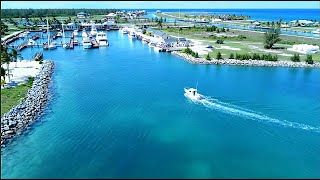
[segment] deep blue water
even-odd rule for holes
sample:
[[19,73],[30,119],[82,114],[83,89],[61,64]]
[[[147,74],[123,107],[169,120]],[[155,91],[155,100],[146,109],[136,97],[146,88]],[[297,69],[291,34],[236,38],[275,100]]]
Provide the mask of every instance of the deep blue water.
[[[180,9],[180,12],[195,12],[195,14],[206,12],[213,14],[229,14],[244,15],[252,17],[250,19],[265,21],[277,21],[281,18],[284,22],[301,19],[311,20],[315,20],[319,21],[320,19],[320,9],[319,7],[316,9]],[[179,12],[179,9],[161,9],[162,12]],[[148,9],[147,12],[149,12],[153,13],[158,9]]]
[[[222,178],[313,178],[320,177],[319,165],[320,161],[320,123],[319,119],[320,109],[320,69],[199,65],[191,64],[168,53],[157,53],[138,40],[132,40],[117,31],[107,31],[110,47],[86,50],[79,46],[72,50],[65,50],[60,47],[51,51],[44,51],[44,58],[55,60],[56,67],[53,76],[52,93],[54,98],[49,105],[45,115],[33,127],[29,132],[11,142],[2,152],[1,165],[1,178],[8,178]],[[195,87],[198,81],[198,92],[208,97],[202,103],[196,104],[186,99],[183,94],[183,87]],[[27,48],[20,53],[28,60],[39,48]]]

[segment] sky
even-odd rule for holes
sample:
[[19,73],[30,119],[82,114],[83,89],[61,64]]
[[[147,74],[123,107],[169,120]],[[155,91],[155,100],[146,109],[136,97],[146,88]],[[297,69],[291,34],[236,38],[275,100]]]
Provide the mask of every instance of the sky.
[[23,1],[1,1],[1,9],[12,9],[14,8],[19,9],[23,8],[44,9],[44,8],[48,9],[59,8],[88,8],[121,9],[186,9],[233,9],[237,8],[242,9],[311,9],[320,8],[320,1],[183,1],[185,2],[179,1],[77,1]]

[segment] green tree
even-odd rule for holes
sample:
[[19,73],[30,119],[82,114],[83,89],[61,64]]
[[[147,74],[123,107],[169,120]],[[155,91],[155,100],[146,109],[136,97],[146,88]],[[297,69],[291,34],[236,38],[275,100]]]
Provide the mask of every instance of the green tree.
[[229,59],[234,59],[234,54],[232,52],[229,57]]
[[216,59],[220,60],[221,58],[222,60],[222,56],[220,52],[218,50],[217,56],[216,54]]
[[305,61],[307,62],[305,63],[312,64],[314,63],[312,59],[312,55],[310,54],[311,55],[307,55],[307,57]]
[[2,37],[2,35],[6,35],[6,34],[8,31],[8,26],[4,23],[3,22],[1,19],[0,21],[1,35]]
[[206,60],[210,61],[211,59],[210,54],[209,56],[209,52],[206,57]]
[[197,58],[199,58],[198,52],[196,52],[194,57]]
[[280,28],[276,27],[278,28],[274,28],[271,32],[265,32],[264,37],[264,48],[269,49],[271,49],[275,43],[279,42],[280,40],[281,42],[280,35]]
[[293,58],[292,56],[291,59],[294,63],[295,62],[300,62],[300,58],[299,54],[294,54]]
[[10,55],[6,52],[1,52],[1,59],[2,63],[0,64],[4,64],[4,62],[7,66],[7,72],[9,83],[10,81],[10,72],[9,65],[11,61]]
[[[17,62],[17,58],[20,57],[20,53],[19,55],[18,52],[14,49],[12,49],[10,55],[9,55],[12,61],[13,61]],[[17,66],[17,63],[16,64]]]

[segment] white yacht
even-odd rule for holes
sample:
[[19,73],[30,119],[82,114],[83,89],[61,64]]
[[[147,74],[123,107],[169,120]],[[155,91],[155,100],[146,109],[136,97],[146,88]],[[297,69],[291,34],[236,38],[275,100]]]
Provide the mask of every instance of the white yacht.
[[88,35],[85,29],[83,29],[82,33],[82,37],[88,37]]
[[84,37],[83,40],[83,47],[84,49],[88,49],[92,48],[92,44],[90,40],[90,38],[86,37]]
[[127,28],[122,28],[121,30],[123,34],[128,34]]
[[73,34],[76,38],[78,35],[78,30],[74,30],[73,33]]
[[106,33],[105,33],[101,31],[102,32],[98,32],[96,36],[96,39],[100,47],[101,46],[109,46],[109,43],[108,42]]
[[200,100],[203,99],[203,96],[197,92],[197,89],[191,88],[184,88],[185,94],[184,93],[185,97],[186,97],[194,101]]
[[93,24],[90,32],[92,36],[96,36],[97,34],[97,30],[94,24]]

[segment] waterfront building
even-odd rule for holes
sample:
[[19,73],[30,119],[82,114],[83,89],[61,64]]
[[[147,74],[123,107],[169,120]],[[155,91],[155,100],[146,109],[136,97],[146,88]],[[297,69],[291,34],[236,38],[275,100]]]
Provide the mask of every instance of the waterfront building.
[[80,12],[77,14],[77,18],[83,18],[81,19],[90,18],[90,14],[84,12]]

